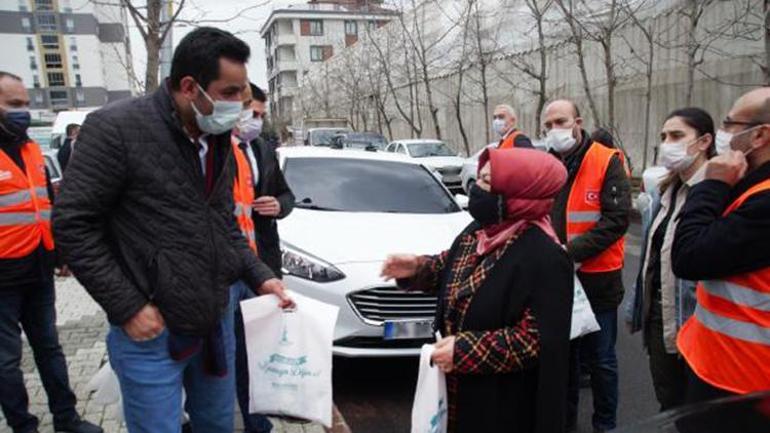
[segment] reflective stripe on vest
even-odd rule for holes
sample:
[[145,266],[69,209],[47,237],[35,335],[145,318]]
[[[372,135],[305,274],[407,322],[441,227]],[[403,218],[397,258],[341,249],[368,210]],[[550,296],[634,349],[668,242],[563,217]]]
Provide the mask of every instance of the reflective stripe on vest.
[[[697,305],[695,315],[686,322],[677,338],[678,349],[694,372],[704,381],[718,388],[741,394],[770,389],[770,267],[716,280],[701,281],[697,288]],[[731,204],[723,214],[724,217],[741,206],[748,198],[759,192],[770,191],[770,178],[752,187]]]
[[20,151],[24,170],[4,152],[0,150],[0,170],[3,174],[0,184],[0,259],[19,258],[27,256],[42,244],[45,250],[54,250],[54,242],[51,230],[51,202],[48,195],[45,160],[39,147],[35,142],[29,141],[21,146]]
[[246,239],[251,249],[255,252],[257,252],[255,229],[254,223],[252,217],[252,206],[255,196],[250,165],[246,156],[240,147],[236,139],[232,139],[232,147],[236,163],[236,176],[233,187],[233,195],[235,206],[234,211],[234,215],[243,235]]
[[515,139],[520,135],[523,133],[519,130],[513,130],[515,131],[503,139],[498,147],[500,149],[511,149],[515,147]]
[[[22,204],[32,199],[32,195],[29,190],[25,190],[21,191],[0,195],[0,207],[13,206]],[[34,189],[37,196],[42,197],[48,198],[48,193],[47,188],[38,187]]]
[[[583,235],[592,229],[601,218],[601,193],[607,170],[613,157],[622,154],[616,149],[611,149],[594,141],[587,150],[572,186],[567,203],[566,224],[567,240],[571,241]],[[622,269],[624,260],[624,239],[621,238],[599,255],[581,263],[581,272],[592,273],[607,272]]]

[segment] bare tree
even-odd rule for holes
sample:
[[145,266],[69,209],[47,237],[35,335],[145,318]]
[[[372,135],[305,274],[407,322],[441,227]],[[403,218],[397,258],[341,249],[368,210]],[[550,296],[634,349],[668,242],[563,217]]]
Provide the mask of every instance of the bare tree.
[[175,12],[168,21],[161,22],[161,14],[162,0],[146,0],[145,4],[141,5],[135,0],[121,0],[121,4],[125,7],[135,24],[145,44],[147,55],[146,69],[144,83],[145,92],[149,93],[157,89],[159,83],[160,51],[164,41],[185,6],[186,0],[180,0]]
[[642,169],[647,169],[651,127],[652,92],[656,43],[656,35],[654,32],[654,22],[651,18],[645,21],[641,20],[638,13],[640,10],[631,8],[626,5],[627,9],[626,12],[636,28],[642,33],[645,41],[645,52],[640,53],[633,43],[624,38],[632,55],[638,58],[644,65],[645,86],[644,107],[644,127],[643,150],[643,158]]
[[[386,25],[385,32],[375,35],[367,25],[367,42],[375,49],[380,70],[384,78],[387,90],[392,95],[395,107],[403,120],[409,125],[412,135],[416,134],[420,136],[422,132],[421,120],[415,121],[414,110],[410,108],[410,113],[407,112],[398,96],[394,76],[394,67],[398,64],[396,54],[391,55],[393,51],[391,48],[395,36],[392,25]],[[404,50],[404,57],[398,60],[402,61],[406,72],[406,82],[410,85],[409,99],[410,107],[415,104],[411,89],[411,76],[409,68],[409,55],[408,50]],[[379,40],[379,35],[385,39],[383,48]]]
[[569,27],[571,34],[570,40],[574,46],[578,67],[581,77],[584,92],[595,124],[601,124],[601,120],[591,87],[585,60],[586,56],[584,43],[586,38],[584,30],[579,21],[579,17],[575,14],[574,0],[554,0],[562,12],[563,16]]

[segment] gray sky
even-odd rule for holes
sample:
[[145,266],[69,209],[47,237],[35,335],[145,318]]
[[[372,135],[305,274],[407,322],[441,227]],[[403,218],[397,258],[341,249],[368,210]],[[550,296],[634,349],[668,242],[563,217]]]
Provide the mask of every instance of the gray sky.
[[[250,79],[261,87],[267,87],[265,50],[263,41],[259,35],[259,29],[274,8],[288,4],[303,3],[305,0],[187,0],[185,8],[180,15],[180,20],[186,20],[199,22],[203,25],[218,27],[234,33],[251,46],[251,59],[248,66]],[[140,34],[133,22],[129,16],[129,28],[133,61],[137,76],[143,77],[146,69],[146,50]],[[195,28],[191,25],[181,24],[174,28],[173,40],[174,44],[178,43],[185,34]],[[264,6],[247,10],[229,22],[212,22],[218,20],[226,20],[235,16],[251,5],[256,5],[268,3]]]

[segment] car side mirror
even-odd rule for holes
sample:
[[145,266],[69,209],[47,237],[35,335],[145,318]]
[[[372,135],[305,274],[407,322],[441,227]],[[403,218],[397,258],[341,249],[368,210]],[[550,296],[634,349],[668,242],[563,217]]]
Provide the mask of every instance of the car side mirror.
[[467,210],[468,208],[469,202],[469,198],[467,195],[461,194],[456,194],[454,197],[457,203],[462,209]]

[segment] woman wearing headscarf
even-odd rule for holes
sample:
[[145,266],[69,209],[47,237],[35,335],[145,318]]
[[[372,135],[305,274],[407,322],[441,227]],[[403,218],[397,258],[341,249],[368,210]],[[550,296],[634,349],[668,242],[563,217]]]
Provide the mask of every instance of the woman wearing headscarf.
[[449,250],[435,256],[396,255],[389,257],[383,268],[383,276],[389,279],[395,278],[403,289],[437,293],[438,299],[435,327],[444,337],[436,345],[432,360],[447,376],[449,399],[449,431],[456,433],[528,432],[551,433],[564,431],[570,324],[573,295],[573,264],[555,235],[548,216],[555,197],[566,181],[566,171],[561,163],[549,154],[535,150],[514,148],[507,150],[489,149],[480,156],[477,186],[471,190],[469,210],[475,221],[459,235]]

